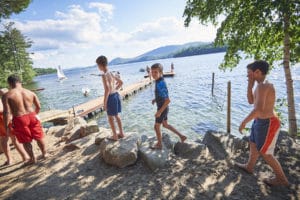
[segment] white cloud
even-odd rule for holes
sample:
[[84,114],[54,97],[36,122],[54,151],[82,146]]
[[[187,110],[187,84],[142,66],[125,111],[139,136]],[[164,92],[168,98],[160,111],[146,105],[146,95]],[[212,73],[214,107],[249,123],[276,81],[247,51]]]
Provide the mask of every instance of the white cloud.
[[92,2],[90,3],[89,4],[89,8],[96,8],[98,9],[98,13],[102,16],[105,16],[103,15],[108,14],[108,17],[111,18],[113,16],[114,6],[111,4],[102,3],[98,2]]
[[[116,27],[108,23],[110,18],[113,17],[114,6],[110,4],[99,3],[93,2],[88,5],[88,9],[84,9],[78,5],[69,6],[68,10],[65,13],[57,11],[53,19],[25,21],[16,21],[16,26],[19,29],[34,42],[32,49],[35,53],[32,57],[34,62],[34,67],[54,67],[58,65],[66,67],[83,66],[88,66],[94,63],[95,58],[100,54],[107,55],[111,60],[115,57],[134,57],[153,49],[162,46],[174,44],[180,44],[197,41],[212,41],[216,33],[216,28],[212,27],[204,27],[197,23],[192,22],[188,28],[184,27],[183,20],[173,17],[161,18],[154,21],[143,23],[139,25],[131,32],[124,32]],[[96,7],[96,11],[92,10]]]

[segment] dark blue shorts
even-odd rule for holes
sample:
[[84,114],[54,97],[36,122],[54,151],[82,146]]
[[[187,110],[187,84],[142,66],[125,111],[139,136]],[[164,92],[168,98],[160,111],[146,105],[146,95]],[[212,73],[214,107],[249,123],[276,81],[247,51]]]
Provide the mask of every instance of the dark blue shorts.
[[162,113],[160,117],[159,118],[155,118],[155,122],[158,123],[162,123],[163,121],[169,119],[167,118],[169,109],[168,106]]
[[117,93],[113,93],[108,96],[107,105],[107,114],[110,116],[114,116],[119,115],[117,114],[121,112],[121,102],[119,93],[115,92]]
[[252,125],[250,137],[250,141],[256,144],[256,146],[257,150],[264,154],[273,154],[277,139],[280,129],[280,120],[276,117],[271,117],[273,118],[265,119],[255,119]]

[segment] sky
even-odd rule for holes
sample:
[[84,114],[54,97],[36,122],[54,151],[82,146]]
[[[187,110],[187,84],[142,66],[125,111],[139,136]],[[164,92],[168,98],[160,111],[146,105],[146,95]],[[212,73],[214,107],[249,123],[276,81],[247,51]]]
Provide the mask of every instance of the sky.
[[91,66],[95,65],[96,58],[100,55],[106,55],[109,61],[117,57],[128,58],[135,57],[153,49],[163,46],[199,41],[208,42],[214,40],[217,28],[211,25],[203,26],[196,20],[192,21],[189,27],[184,26],[183,12],[186,4],[186,0],[105,0],[101,1],[93,0],[32,0],[32,2],[25,11],[19,14],[11,16],[10,21],[14,21],[16,26],[22,33],[33,41],[33,46],[29,49],[35,67],[40,68],[54,68],[60,64],[64,69],[69,68]]

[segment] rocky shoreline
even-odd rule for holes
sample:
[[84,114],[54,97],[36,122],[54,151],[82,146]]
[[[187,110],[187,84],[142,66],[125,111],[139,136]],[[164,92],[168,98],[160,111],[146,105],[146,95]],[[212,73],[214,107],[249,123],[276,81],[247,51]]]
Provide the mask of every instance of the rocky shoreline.
[[[175,142],[171,140],[168,134],[163,134],[163,151],[151,150],[150,146],[155,141],[155,137],[149,137],[135,133],[126,133],[127,137],[116,142],[111,141],[106,138],[111,135],[110,130],[98,126],[95,121],[87,122],[81,118],[71,118],[65,125],[53,126],[45,130],[50,157],[46,160],[41,160],[35,165],[27,167],[22,167],[22,163],[17,163],[11,166],[0,168],[0,199],[7,199],[300,199],[300,193],[300,145],[293,141],[285,132],[281,132],[275,154],[281,162],[291,184],[288,188],[280,187],[271,188],[263,183],[262,179],[272,174],[270,168],[260,159],[253,175],[249,175],[233,166],[232,161],[246,161],[248,153],[248,144],[245,140],[221,133],[207,132],[201,142],[189,141],[185,143]],[[14,149],[13,156],[16,161],[20,159]],[[35,147],[35,153],[39,154],[39,150]],[[4,154],[0,155],[4,161]]]

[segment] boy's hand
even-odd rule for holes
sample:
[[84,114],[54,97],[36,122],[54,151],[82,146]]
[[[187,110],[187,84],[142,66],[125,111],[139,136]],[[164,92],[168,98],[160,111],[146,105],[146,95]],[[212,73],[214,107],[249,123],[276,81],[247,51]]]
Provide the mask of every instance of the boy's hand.
[[156,118],[159,118],[161,116],[161,112],[159,111],[157,111],[155,115]]
[[239,132],[242,134],[243,134],[243,131],[242,133],[243,129],[245,129],[246,123],[245,125],[244,121],[240,124],[239,128]]
[[154,105],[156,101],[155,100],[154,98],[152,101],[152,105]]

